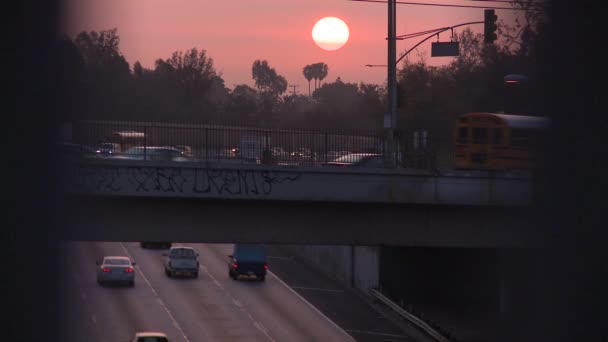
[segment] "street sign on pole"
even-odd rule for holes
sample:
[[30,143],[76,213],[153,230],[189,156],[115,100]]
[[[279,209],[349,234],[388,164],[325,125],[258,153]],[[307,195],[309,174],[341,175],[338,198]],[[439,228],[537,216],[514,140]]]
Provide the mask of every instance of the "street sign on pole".
[[433,42],[432,47],[431,56],[434,57],[455,56],[459,56],[459,42]]

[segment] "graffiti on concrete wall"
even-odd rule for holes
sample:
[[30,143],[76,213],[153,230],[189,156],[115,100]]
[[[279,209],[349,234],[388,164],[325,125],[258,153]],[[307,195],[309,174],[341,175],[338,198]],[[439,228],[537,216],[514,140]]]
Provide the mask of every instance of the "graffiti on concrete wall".
[[220,169],[206,168],[149,167],[120,167],[92,165],[74,165],[68,181],[72,190],[80,192],[105,193],[164,193],[219,195],[270,195],[277,186],[298,181],[303,175],[298,172],[284,172],[261,170]]
[[168,193],[172,192],[179,193],[183,193],[188,180],[186,176],[184,176],[182,169],[178,168],[144,167],[127,167],[127,179],[136,192],[153,192]]
[[262,194],[267,195],[272,193],[273,185],[296,181],[301,177],[301,173],[292,174],[290,175],[277,172],[267,171],[238,170],[206,169],[195,169],[195,181],[193,191],[198,193],[235,194],[251,194],[258,195]]
[[118,192],[124,189],[120,182],[120,169],[118,168],[105,166],[91,167],[77,164],[73,166],[67,180],[73,189],[85,191],[104,192],[108,191],[113,192]]

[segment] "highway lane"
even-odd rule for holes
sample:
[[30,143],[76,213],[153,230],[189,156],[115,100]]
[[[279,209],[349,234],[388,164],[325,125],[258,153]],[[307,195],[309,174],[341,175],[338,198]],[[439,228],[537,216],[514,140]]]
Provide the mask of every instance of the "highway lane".
[[165,332],[175,341],[185,341],[179,328],[174,325],[170,314],[165,308],[163,301],[144,280],[141,274],[136,267],[136,282],[134,288],[116,286],[100,287],[96,281],[96,268],[95,261],[105,255],[125,255],[124,251],[118,243],[100,243],[81,242],[77,243],[68,243],[64,250],[63,263],[60,267],[63,282],[62,293],[64,306],[62,312],[63,334],[59,340],[64,341],[96,341],[100,342],[119,341],[129,341],[137,330],[157,330]]
[[[63,311],[64,331],[61,341],[82,341],[84,336],[87,341],[126,341],[138,330],[159,330],[168,334],[172,341],[353,341],[351,337],[270,273],[265,282],[241,280],[236,282],[228,277],[227,255],[231,253],[231,245],[186,244],[193,247],[200,253],[201,271],[198,279],[179,279],[169,278],[164,274],[162,250],[142,249],[138,243],[70,242],[65,245],[65,264],[61,266],[64,283],[63,290],[65,307]],[[95,260],[105,255],[130,255],[136,262],[136,287],[99,287],[95,280]]]

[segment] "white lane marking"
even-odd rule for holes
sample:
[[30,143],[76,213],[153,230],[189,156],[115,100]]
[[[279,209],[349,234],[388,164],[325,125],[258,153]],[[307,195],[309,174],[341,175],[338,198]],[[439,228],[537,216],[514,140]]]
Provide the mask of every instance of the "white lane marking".
[[346,330],[346,331],[357,334],[361,334],[374,335],[390,337],[401,338],[407,338],[407,336],[397,334],[383,333],[367,331],[351,330]]
[[210,272],[208,272],[207,268],[202,268],[205,273],[209,278],[213,280],[213,281],[224,294],[230,298],[235,306],[236,306],[242,311],[247,314],[248,317],[252,322],[255,328],[262,332],[268,339],[268,340],[272,342],[276,342],[269,334],[265,327],[260,323],[256,320],[253,317],[237,299],[231,296],[228,292],[219,282],[216,278],[212,276]]
[[290,287],[294,289],[308,290],[319,291],[336,292],[345,292],[342,290],[331,289],[315,288],[303,287],[295,286]]
[[277,276],[273,273],[270,271],[267,272],[276,279],[282,284],[289,290],[299,298],[311,308],[318,314],[325,319],[332,325],[346,336],[353,341],[357,341],[355,339],[344,330],[341,328],[334,322],[330,319],[314,306],[306,300],[294,290],[290,287]]
[[256,321],[254,324],[255,325],[258,330],[259,328],[259,330],[264,332],[268,330],[261,324],[262,323]]
[[[165,304],[156,291],[138,264],[135,267],[141,276],[147,284],[157,298],[157,300],[160,305],[167,313],[171,320],[173,325],[180,333],[186,342],[191,342],[169,309]],[[128,251],[122,242],[120,242],[120,245],[125,252],[132,261],[133,258]]]

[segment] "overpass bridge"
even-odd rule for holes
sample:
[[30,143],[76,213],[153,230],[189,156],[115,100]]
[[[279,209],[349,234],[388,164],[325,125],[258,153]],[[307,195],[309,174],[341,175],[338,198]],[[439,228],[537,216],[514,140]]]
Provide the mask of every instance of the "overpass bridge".
[[530,205],[533,195],[533,183],[531,177],[524,177],[471,172],[434,174],[426,171],[398,169],[338,169],[268,165],[185,162],[178,163],[129,160],[93,159],[65,161],[62,171],[62,187],[66,190],[63,238],[73,240],[137,241],[145,240],[222,243],[228,242],[255,243],[376,246],[515,247],[534,244],[535,231],[530,219]]

